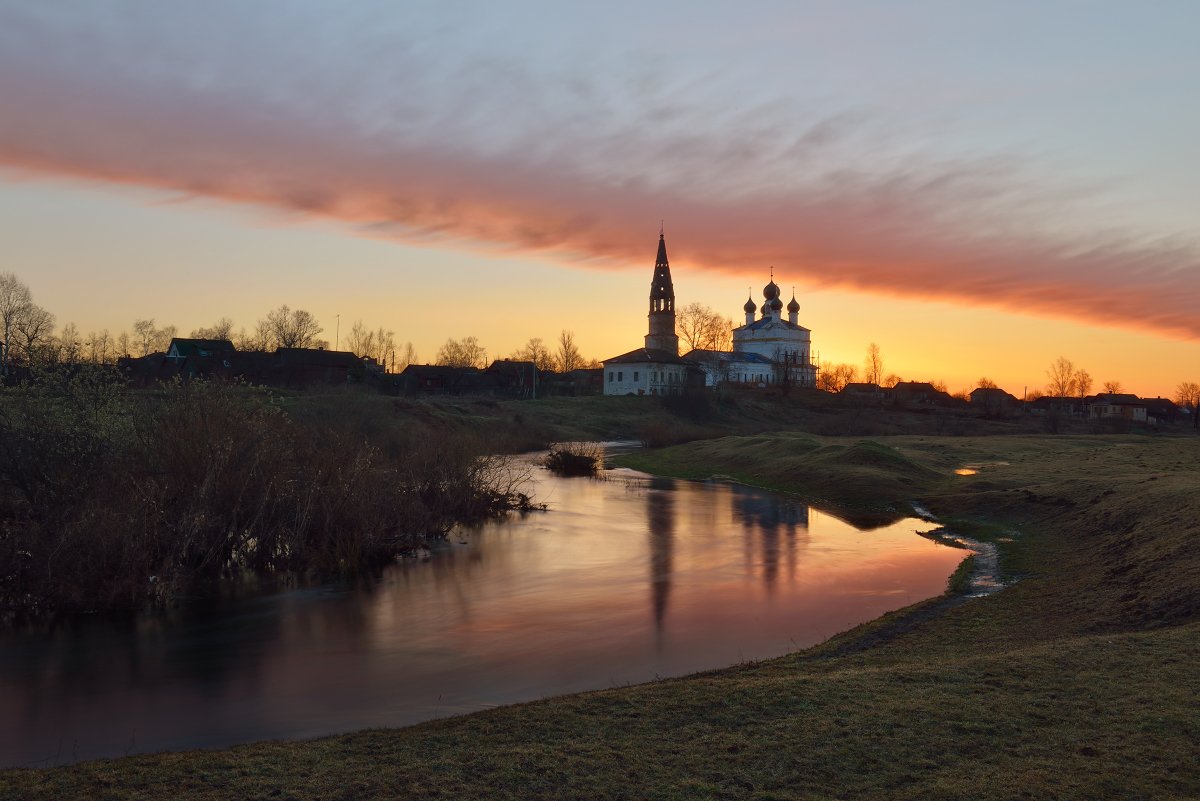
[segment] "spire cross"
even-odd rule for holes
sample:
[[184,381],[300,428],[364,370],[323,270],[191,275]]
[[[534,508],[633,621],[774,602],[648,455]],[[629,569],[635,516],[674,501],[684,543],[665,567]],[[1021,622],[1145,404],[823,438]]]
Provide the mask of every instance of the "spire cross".
[[661,219],[660,220],[660,237],[664,237],[665,227],[665,220]]

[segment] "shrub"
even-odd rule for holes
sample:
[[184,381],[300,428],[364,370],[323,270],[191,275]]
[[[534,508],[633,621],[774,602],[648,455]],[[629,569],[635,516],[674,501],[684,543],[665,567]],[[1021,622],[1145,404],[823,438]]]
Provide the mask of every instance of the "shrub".
[[95,369],[68,376],[44,376],[29,384],[0,392],[0,610],[9,614],[135,608],[166,603],[190,586],[250,570],[259,574],[283,572],[348,573],[374,568],[443,535],[455,523],[532,506],[520,489],[522,477],[465,435],[429,435],[390,427],[363,434],[364,422],[355,415],[294,418],[267,393],[244,387],[193,382],[170,384],[148,393],[126,389],[115,374]]
[[556,474],[566,476],[595,476],[603,464],[603,450],[597,443],[563,443],[553,447],[541,463]]

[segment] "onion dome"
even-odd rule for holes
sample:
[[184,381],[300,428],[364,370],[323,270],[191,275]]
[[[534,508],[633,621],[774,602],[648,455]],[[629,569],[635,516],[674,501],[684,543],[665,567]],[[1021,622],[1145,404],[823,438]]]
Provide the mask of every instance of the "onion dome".
[[779,298],[780,289],[776,283],[772,280],[764,287],[763,292],[764,297],[768,302]]
[[743,308],[746,313],[753,313],[757,310],[757,306],[752,297],[748,297],[748,299]]
[[800,307],[795,297],[795,294],[793,290],[793,296],[791,300],[787,305],[787,309],[789,313],[799,313]]
[[783,304],[779,297],[777,296],[770,300],[768,304],[773,311],[778,312],[783,308]]

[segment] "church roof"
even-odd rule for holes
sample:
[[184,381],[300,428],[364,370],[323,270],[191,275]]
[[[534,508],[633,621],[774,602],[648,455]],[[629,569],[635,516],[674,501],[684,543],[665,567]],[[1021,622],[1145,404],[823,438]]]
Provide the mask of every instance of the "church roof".
[[666,249],[664,235],[660,233],[660,238],[650,296],[652,300],[658,298],[673,298],[673,284]]
[[751,323],[735,328],[734,331],[755,331],[778,327],[799,331],[811,331],[808,329],[786,320],[776,320],[769,318],[761,318]]
[[765,364],[769,365],[774,363],[771,359],[757,353],[738,351],[722,351],[702,349],[695,349],[684,355],[683,359],[704,362],[735,362]]
[[640,348],[602,361],[604,364],[639,363],[658,363],[687,365],[691,363],[668,350]]

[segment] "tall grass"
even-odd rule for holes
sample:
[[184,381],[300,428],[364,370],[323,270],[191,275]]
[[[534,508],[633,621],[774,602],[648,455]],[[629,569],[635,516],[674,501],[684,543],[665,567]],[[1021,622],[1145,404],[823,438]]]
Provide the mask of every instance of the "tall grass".
[[150,393],[127,390],[118,376],[101,369],[51,376],[0,393],[0,610],[6,614],[138,608],[167,602],[196,583],[248,571],[260,574],[283,572],[350,573],[379,566],[443,534],[456,522],[490,516],[531,505],[516,476],[466,435],[421,432],[381,427],[364,434],[362,421],[352,416],[298,417],[288,414],[263,391],[199,382],[170,384]]

